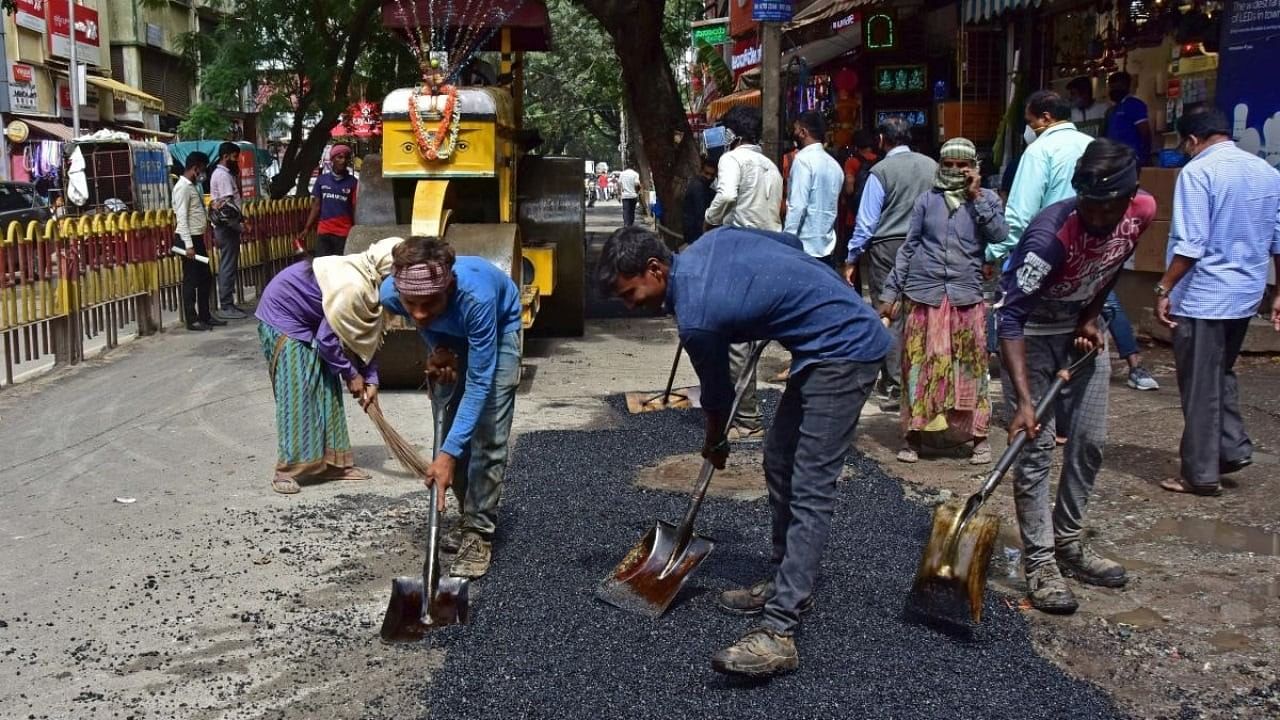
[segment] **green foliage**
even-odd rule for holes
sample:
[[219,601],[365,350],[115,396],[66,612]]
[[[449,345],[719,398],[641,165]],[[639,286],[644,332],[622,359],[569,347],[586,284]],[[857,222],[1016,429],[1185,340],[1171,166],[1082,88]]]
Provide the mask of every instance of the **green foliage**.
[[206,103],[201,103],[194,106],[187,118],[180,123],[178,130],[182,137],[189,140],[204,139],[220,139],[228,137],[230,132],[230,123],[228,117],[225,113]]

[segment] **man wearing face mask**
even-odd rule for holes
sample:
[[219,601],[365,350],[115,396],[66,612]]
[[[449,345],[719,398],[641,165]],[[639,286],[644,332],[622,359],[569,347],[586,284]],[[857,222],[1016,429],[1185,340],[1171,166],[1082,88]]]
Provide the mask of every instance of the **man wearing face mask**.
[[[1017,461],[1014,483],[1015,505],[1025,552],[1024,567],[1032,606],[1049,613],[1073,613],[1079,605],[1062,576],[1105,587],[1121,587],[1128,581],[1124,567],[1093,552],[1083,544],[1083,521],[1087,503],[1102,462],[1107,418],[1110,354],[1099,351],[1093,362],[1075,372],[1042,425],[1036,423],[1035,406],[1060,369],[1069,366],[1077,355],[1104,343],[1097,320],[1122,267],[1155,215],[1155,199],[1138,189],[1138,165],[1131,149],[1103,138],[1088,145],[1071,180],[1078,196],[1049,205],[1027,228],[1001,281],[1005,297],[998,311],[1002,359],[1007,368],[1017,408],[1009,427],[1010,442],[1021,431],[1034,437]],[[1051,498],[1049,473],[1053,465],[1055,417],[1063,418],[1068,427],[1057,429],[1067,435],[1056,502]]]
[[1107,119],[1107,138],[1130,147],[1135,153],[1141,167],[1149,164],[1152,150],[1152,132],[1147,104],[1132,94],[1132,76],[1122,71],[1112,74],[1108,79],[1108,95],[1114,104]]
[[[1182,147],[1193,158],[1180,173],[1176,183],[1166,272],[1155,288],[1157,319],[1172,330],[1178,382],[1185,423],[1180,448],[1181,472],[1160,485],[1168,491],[1204,495],[1219,495],[1223,476],[1243,469],[1252,463],[1253,445],[1245,430],[1239,407],[1239,392],[1233,367],[1253,317],[1257,312],[1266,289],[1269,264],[1280,270],[1280,176],[1266,161],[1237,147],[1231,139],[1231,125],[1220,110],[1202,108],[1183,115],[1177,123]],[[1280,332],[1280,297],[1277,293],[1269,315],[1274,328]]]
[[793,124],[793,133],[799,149],[791,168],[786,219],[784,231],[797,236],[808,255],[832,264],[832,253],[836,244],[835,225],[838,202],[844,176],[840,166],[824,147],[825,123],[820,113],[811,111],[802,114]]
[[220,315],[228,319],[244,319],[249,316],[234,303],[241,241],[242,221],[238,159],[240,148],[233,142],[223,142],[218,149],[218,163],[210,179],[211,214],[222,219],[214,225],[215,242],[219,251],[217,280]]

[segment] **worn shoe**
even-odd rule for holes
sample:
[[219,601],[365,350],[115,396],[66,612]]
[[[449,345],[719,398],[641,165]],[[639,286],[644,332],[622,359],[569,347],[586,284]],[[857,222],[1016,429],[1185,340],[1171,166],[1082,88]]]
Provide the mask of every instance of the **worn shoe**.
[[467,530],[463,535],[461,543],[456,556],[450,568],[449,574],[456,577],[469,578],[479,578],[485,575],[490,567],[492,555],[492,542],[477,533]]
[[221,309],[218,314],[221,317],[228,320],[238,320],[245,319],[249,316],[243,310],[234,305],[229,307]]
[[764,427],[750,428],[739,426],[734,426],[729,429],[727,439],[732,442],[747,441],[756,441],[763,440],[765,433]]
[[1073,578],[1086,584],[1112,588],[1123,587],[1127,582],[1127,574],[1123,566],[1094,552],[1082,543],[1077,541],[1056,548],[1055,555],[1058,568],[1064,576]]
[[464,534],[464,530],[460,524],[447,531],[440,537],[439,548],[442,552],[449,554],[456,554],[461,549]]
[[215,327],[226,326],[228,323],[215,317],[211,317],[200,322],[211,327]]
[[200,332],[213,330],[210,326],[200,322],[195,322],[186,324],[186,328],[190,331]]
[[992,463],[992,449],[989,441],[984,440],[975,445],[969,461],[971,465],[985,465]]
[[919,451],[909,446],[906,446],[899,450],[896,456],[896,461],[910,464],[919,462]]
[[1078,603],[1055,563],[1046,563],[1026,572],[1028,598],[1035,609],[1052,614],[1072,614],[1078,609]]
[[1252,457],[1247,457],[1239,460],[1222,462],[1220,465],[1220,475],[1229,475],[1243,470],[1253,464]]
[[712,668],[718,672],[755,678],[762,678],[795,671],[800,663],[793,636],[781,634],[764,627],[750,631],[734,644],[715,653],[712,657]]
[[[775,592],[775,585],[772,579],[767,579],[758,582],[748,588],[741,588],[723,592],[719,597],[719,605],[721,609],[727,612],[740,615],[755,615],[761,613],[765,605]],[[811,611],[815,603],[811,595],[801,602],[800,609],[801,614]]]
[[1161,389],[1159,384],[1145,368],[1140,366],[1131,369],[1128,376],[1127,385],[1131,388],[1142,391],[1153,391]]

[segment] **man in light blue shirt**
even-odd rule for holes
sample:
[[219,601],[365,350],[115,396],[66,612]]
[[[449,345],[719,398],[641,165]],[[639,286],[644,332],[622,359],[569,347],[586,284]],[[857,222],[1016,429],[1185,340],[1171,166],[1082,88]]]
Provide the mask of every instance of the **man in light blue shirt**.
[[[1257,313],[1267,284],[1269,263],[1280,271],[1280,175],[1264,159],[1238,148],[1231,138],[1232,126],[1220,110],[1205,107],[1180,117],[1177,127],[1184,150],[1193,157],[1177,177],[1165,275],[1156,287],[1156,319],[1173,329],[1173,342],[1184,423],[1180,448],[1181,474],[1160,484],[1165,490],[1202,495],[1221,494],[1221,477],[1250,466],[1253,446],[1245,431],[1239,408],[1239,392],[1233,367],[1253,316]],[[1271,308],[1271,323],[1280,332],[1280,295]]]
[[825,122],[820,113],[809,111],[799,116],[793,124],[793,134],[800,149],[796,154],[791,166],[784,231],[797,236],[807,254],[830,264],[836,241],[835,225],[839,194],[843,184],[843,173],[840,166],[824,149]]

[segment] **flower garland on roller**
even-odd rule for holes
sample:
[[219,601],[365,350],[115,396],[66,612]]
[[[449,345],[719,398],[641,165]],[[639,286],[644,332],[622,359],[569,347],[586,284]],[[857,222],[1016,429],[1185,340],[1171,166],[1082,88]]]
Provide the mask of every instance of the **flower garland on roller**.
[[[457,110],[458,90],[454,84],[444,84],[444,74],[437,59],[432,59],[424,74],[424,84],[415,87],[410,98],[408,113],[419,153],[428,161],[445,160],[449,158],[456,147],[460,126],[460,114]],[[434,104],[434,97],[445,97],[444,107],[440,113],[440,119],[434,131],[428,129],[428,117],[434,114],[434,110],[422,111],[420,101],[425,99],[428,107]]]

